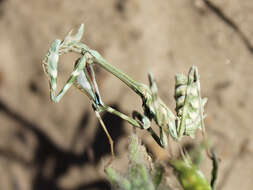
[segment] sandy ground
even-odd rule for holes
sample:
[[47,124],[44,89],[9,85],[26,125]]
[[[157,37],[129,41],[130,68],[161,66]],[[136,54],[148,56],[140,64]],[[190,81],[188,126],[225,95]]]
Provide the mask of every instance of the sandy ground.
[[[52,41],[57,38],[63,38],[70,29],[79,27],[80,23],[85,23],[86,29],[84,39],[85,43],[98,51],[111,63],[121,69],[140,82],[147,83],[147,73],[151,70],[156,77],[159,88],[159,96],[174,110],[175,104],[173,99],[175,74],[182,72],[187,73],[190,66],[197,65],[201,76],[202,95],[208,97],[206,126],[209,139],[221,159],[217,190],[251,189],[253,172],[252,158],[253,154],[252,128],[253,98],[253,2],[249,0],[240,1],[234,0],[211,0],[207,1],[197,0],[109,0],[105,1],[83,0],[70,1],[66,0],[46,0],[42,1],[22,0],[0,0],[0,146],[0,189],[35,190],[70,190],[93,189],[111,189],[102,170],[109,155],[109,145],[103,132],[99,127],[87,98],[73,87],[58,105],[49,101],[48,83],[41,66],[41,61]],[[96,72],[104,102],[130,115],[133,109],[141,110],[141,100],[123,84],[114,77],[97,67]],[[125,154],[128,140],[127,136],[132,130],[129,125],[117,118],[106,114],[104,119],[114,139],[118,159],[122,159]],[[76,55],[61,58],[60,71],[60,85],[70,75]],[[158,147],[145,131],[139,131],[140,135],[157,158],[167,160],[164,151]],[[204,171],[208,176],[210,168],[206,167]]]

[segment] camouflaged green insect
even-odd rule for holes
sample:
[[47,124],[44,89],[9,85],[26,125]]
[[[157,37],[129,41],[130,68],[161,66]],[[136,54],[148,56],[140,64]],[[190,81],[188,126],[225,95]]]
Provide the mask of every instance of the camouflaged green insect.
[[[176,113],[177,117],[173,113],[159,97],[156,83],[152,74],[149,74],[149,87],[146,85],[136,81],[109,63],[96,51],[91,49],[86,45],[80,41],[84,32],[84,27],[82,24],[77,33],[73,36],[71,31],[63,41],[58,39],[54,41],[43,61],[43,67],[49,79],[51,100],[58,103],[64,95],[69,89],[73,85],[83,92],[89,97],[96,112],[96,115],[101,112],[109,112],[118,116],[125,120],[135,127],[147,130],[158,144],[162,147],[166,147],[168,143],[166,134],[169,134],[174,140],[179,141],[185,135],[193,137],[197,128],[204,130],[203,115],[206,99],[202,99],[200,93],[199,75],[196,67],[192,67],[187,77],[183,75],[177,75],[176,80],[176,91],[175,96],[177,104]],[[98,65],[118,78],[141,97],[143,104],[143,114],[133,111],[133,118],[132,118],[108,106],[103,104],[95,78],[95,74],[93,70],[93,65]],[[71,52],[75,52],[81,55],[81,56],[76,62],[74,69],[66,83],[59,93],[56,96],[58,64],[59,56]],[[151,127],[151,122],[153,119],[158,126],[160,131],[159,135],[156,134]]]

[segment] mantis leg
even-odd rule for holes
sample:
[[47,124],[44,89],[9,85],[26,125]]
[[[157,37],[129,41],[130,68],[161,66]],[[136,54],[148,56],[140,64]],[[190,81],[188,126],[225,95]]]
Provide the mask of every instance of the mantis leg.
[[59,95],[56,95],[57,85],[57,71],[59,56],[59,51],[61,43],[61,41],[59,40],[55,40],[49,50],[48,54],[44,60],[43,63],[43,67],[48,76],[49,80],[50,90],[50,96],[51,100],[55,102],[59,102],[64,95],[72,85],[77,79],[86,64],[86,60],[87,60],[85,55],[80,58],[77,62],[75,66],[74,70],[64,86],[58,94]]
[[[105,132],[110,144],[111,152],[112,156],[112,160],[115,156],[114,151],[114,143],[104,123],[101,117],[99,112],[97,111],[95,107],[93,107],[95,112],[96,116],[98,119],[102,127]],[[110,160],[109,164],[111,162]]]
[[189,82],[193,81],[191,80],[195,81],[196,85],[198,101],[199,114],[200,122],[200,126],[203,132],[204,134],[205,132],[204,118],[203,113],[203,106],[204,106],[202,102],[202,101],[206,103],[207,99],[203,100],[201,98],[200,84],[200,80],[197,67],[193,66],[190,71],[189,76]]
[[[88,59],[87,63],[83,69],[75,82],[75,86],[89,97],[92,102],[92,106],[94,110],[95,114],[99,121],[103,129],[104,130],[109,141],[111,150],[112,158],[113,159],[115,155],[114,152],[114,148],[113,141],[102,119],[100,115],[100,114],[101,109],[99,108],[104,106],[104,105],[101,98],[96,81],[95,76],[95,74],[92,66],[92,62],[88,61],[90,60]],[[109,164],[111,162],[110,160]]]
[[86,76],[90,76],[86,78],[88,79],[90,83],[95,97],[95,101],[96,105],[103,105],[103,104],[99,90],[96,80],[94,71],[92,65],[93,64],[88,63],[85,68],[84,71],[86,75]]
[[115,115],[126,121],[130,124],[135,127],[142,128],[142,126],[139,122],[132,118],[120,112],[109,106],[104,105],[102,109],[104,110],[102,111],[105,111]]
[[104,105],[101,98],[96,81],[95,76],[92,65],[89,63],[87,63],[84,68],[81,72],[74,84],[76,88],[77,88],[86,94],[89,98],[94,104],[97,108],[98,110],[98,107]]
[[[71,74],[71,75],[64,86],[58,94],[59,95],[55,96],[56,89],[54,88],[52,88],[51,92],[50,90],[51,95],[51,99],[55,102],[59,102],[64,95],[74,83],[77,79],[84,67],[86,63],[86,59],[85,56],[81,57],[78,61],[76,66],[74,70]],[[56,84],[55,85],[56,87]]]
[[[200,81],[200,80],[197,67],[195,66],[193,66],[190,70],[188,80],[189,82],[193,81],[195,84],[197,93],[198,109],[198,115],[197,122],[195,122],[195,125],[199,125],[202,131],[203,140],[205,145],[206,151],[207,156],[213,161],[214,171],[215,174],[215,166],[219,167],[218,166],[218,164],[216,156],[213,152],[210,152],[209,147],[207,140],[207,137],[204,122],[204,118],[205,116],[203,115],[204,105],[206,104],[207,100],[207,98],[201,98]],[[215,182],[215,179],[214,180]]]
[[157,85],[154,78],[152,73],[150,72],[148,75],[150,89],[152,97],[151,100],[152,100],[154,115],[153,117],[155,121],[159,127],[160,133],[160,146],[163,147],[167,147],[168,145],[168,139],[166,133],[164,129],[167,127],[165,127],[166,123],[165,120],[166,117],[164,113],[162,108],[160,106],[158,99],[158,90]]
[[136,111],[133,111],[132,115],[136,122],[137,120],[138,122],[141,127],[141,129],[146,129],[151,135],[156,142],[160,146],[164,148],[165,147],[161,137],[161,135],[163,135],[165,134],[161,134],[161,130],[160,133],[160,138],[151,127],[150,121],[148,117]]

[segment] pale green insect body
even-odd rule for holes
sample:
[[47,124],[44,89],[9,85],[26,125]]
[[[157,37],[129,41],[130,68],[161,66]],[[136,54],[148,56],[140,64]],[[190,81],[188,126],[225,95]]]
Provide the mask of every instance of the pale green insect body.
[[207,101],[207,98],[201,98],[199,94],[200,89],[199,88],[199,82],[197,68],[193,66],[190,70],[187,78],[184,74],[180,74],[176,75],[176,79],[175,96],[176,101],[177,123],[177,130],[180,138],[184,135],[190,136],[193,137],[195,136],[195,132],[197,128],[202,129],[202,125],[201,120],[205,117],[203,116],[201,117],[203,114],[204,107]]
[[[109,63],[96,51],[91,49],[86,45],[80,41],[84,31],[84,27],[82,24],[77,32],[74,36],[70,31],[64,40],[55,40],[50,49],[43,62],[44,69],[49,78],[50,88],[50,96],[52,101],[59,102],[64,95],[69,89],[73,85],[83,92],[88,96],[96,110],[100,112],[105,111],[112,113],[127,121],[134,126],[148,131],[160,146],[166,147],[168,143],[166,134],[169,134],[175,141],[180,141],[183,136],[189,136],[193,137],[198,128],[202,129],[204,128],[203,121],[203,113],[206,100],[201,98],[200,94],[199,75],[196,67],[194,65],[190,70],[188,77],[182,74],[176,76],[176,90],[175,94],[176,102],[176,117],[174,114],[158,96],[158,90],[153,76],[149,73],[149,87],[134,80],[126,74]],[[93,65],[95,64],[109,72],[118,78],[141,97],[143,104],[143,114],[133,112],[134,119],[122,113],[110,108],[103,103],[101,98],[93,69]],[[64,86],[56,96],[57,78],[57,68],[60,55],[65,54],[70,52],[74,52],[80,54],[81,56],[77,61],[72,73]],[[160,131],[160,135],[157,135],[151,127],[151,121],[154,120]]]

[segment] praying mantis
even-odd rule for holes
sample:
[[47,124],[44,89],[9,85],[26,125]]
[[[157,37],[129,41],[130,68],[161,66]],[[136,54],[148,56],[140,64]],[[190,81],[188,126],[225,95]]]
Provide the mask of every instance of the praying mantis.
[[[112,153],[114,156],[113,141],[102,120],[100,114],[103,112],[108,112],[116,115],[126,121],[133,126],[138,128],[147,130],[158,144],[162,147],[167,147],[168,144],[167,133],[176,141],[180,141],[185,136],[189,136],[194,137],[195,133],[197,129],[205,130],[204,121],[204,107],[207,101],[206,98],[201,99],[200,88],[200,82],[197,66],[192,66],[187,76],[183,74],[176,75],[175,97],[176,103],[176,116],[158,96],[158,89],[154,77],[151,72],[148,74],[149,86],[138,82],[134,80],[120,70],[115,67],[108,62],[96,51],[90,48],[80,41],[84,32],[84,25],[82,24],[76,34],[72,36],[72,31],[68,33],[64,40],[56,39],[52,44],[48,52],[43,60],[43,68],[48,77],[50,88],[50,97],[52,101],[59,102],[72,85],[86,94],[90,101],[97,117],[103,128],[109,140]],[[133,111],[132,117],[126,115],[103,103],[96,80],[93,68],[94,65],[101,67],[118,78],[137,94],[142,100],[143,114],[136,111]],[[56,92],[57,88],[58,66],[59,56],[70,52],[74,52],[80,54],[81,57],[75,62],[74,69],[66,83],[57,95]],[[151,122],[153,119],[159,128],[160,133],[158,136],[151,127]]]

